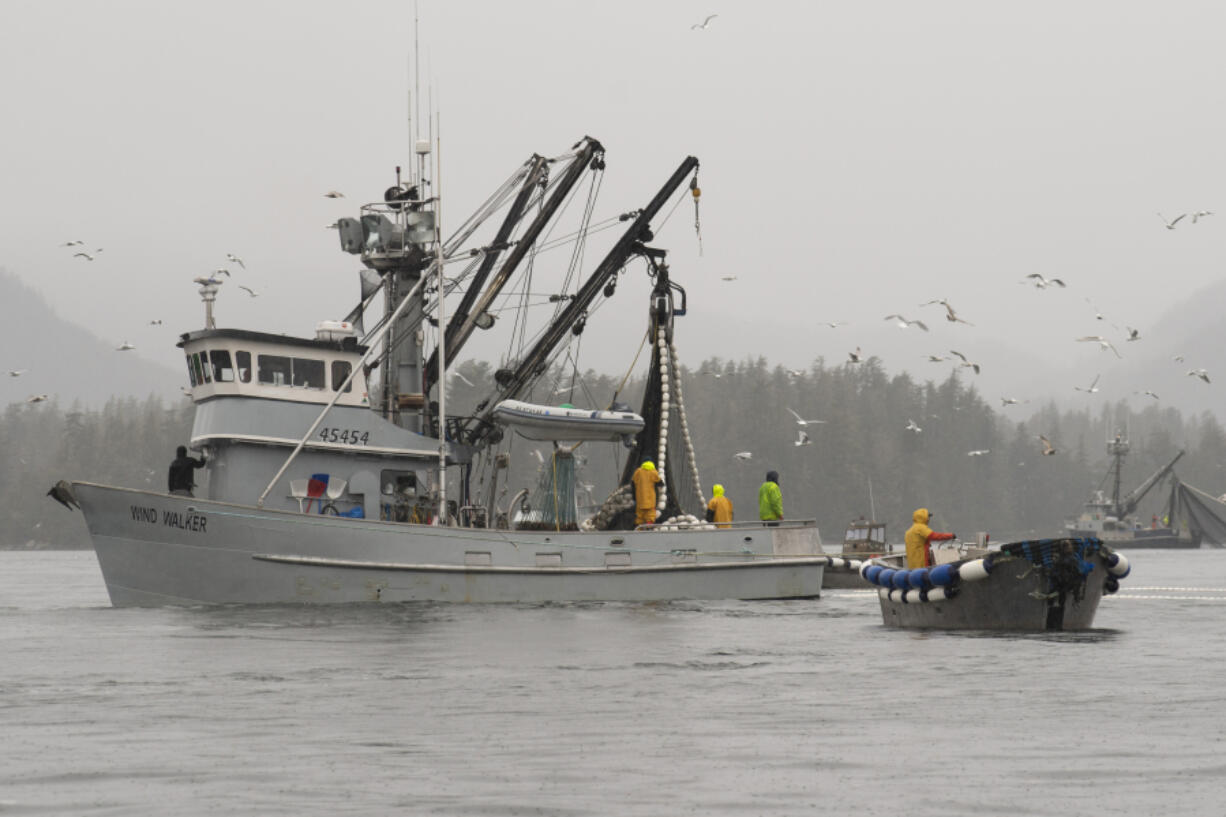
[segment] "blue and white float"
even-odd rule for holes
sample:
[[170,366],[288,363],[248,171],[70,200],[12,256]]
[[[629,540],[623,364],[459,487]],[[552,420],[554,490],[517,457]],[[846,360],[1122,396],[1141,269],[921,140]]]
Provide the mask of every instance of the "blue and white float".
[[885,557],[864,562],[859,575],[878,589],[884,623],[889,626],[943,629],[1029,630],[1075,630],[1091,628],[1101,595],[1115,592],[1131,569],[1126,557],[1093,538],[1059,538],[1009,543],[980,557],[909,570],[898,566],[898,557]]

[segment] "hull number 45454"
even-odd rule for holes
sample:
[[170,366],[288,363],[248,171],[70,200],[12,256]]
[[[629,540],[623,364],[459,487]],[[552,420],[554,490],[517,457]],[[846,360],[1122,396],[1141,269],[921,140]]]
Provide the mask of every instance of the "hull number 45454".
[[367,445],[369,441],[370,431],[363,432],[356,429],[334,428],[322,428],[318,435],[321,441],[329,443],[339,443],[353,445]]

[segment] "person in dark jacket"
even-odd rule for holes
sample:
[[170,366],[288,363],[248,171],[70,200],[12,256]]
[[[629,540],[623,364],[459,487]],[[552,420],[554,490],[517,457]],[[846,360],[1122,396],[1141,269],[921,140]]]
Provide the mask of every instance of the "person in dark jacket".
[[182,445],[177,448],[175,459],[169,467],[168,480],[168,489],[170,493],[180,495],[193,496],[192,490],[195,486],[193,470],[206,466],[205,458],[197,459],[187,456],[187,447]]
[[777,472],[772,470],[766,474],[766,480],[759,488],[759,503],[760,519],[770,525],[777,525],[783,518],[783,510],[781,492],[778,483],[779,476]]

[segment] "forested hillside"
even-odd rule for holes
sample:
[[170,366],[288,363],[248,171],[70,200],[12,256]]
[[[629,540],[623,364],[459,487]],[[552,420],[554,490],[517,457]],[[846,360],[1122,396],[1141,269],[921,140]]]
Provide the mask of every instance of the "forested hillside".
[[[942,382],[916,382],[906,375],[887,376],[876,360],[832,366],[816,360],[807,371],[789,371],[760,359],[737,362],[712,359],[683,375],[684,397],[704,484],[724,483],[739,518],[755,518],[757,488],[768,468],[779,471],[788,517],[817,519],[826,541],[838,541],[843,524],[855,516],[872,514],[889,523],[892,538],[899,539],[915,507],[926,506],[937,511],[936,527],[967,537],[986,530],[996,539],[1057,533],[1064,516],[1075,513],[1096,487],[1108,490],[1105,442],[1119,428],[1133,441],[1123,485],[1129,491],[1185,447],[1187,454],[1175,469],[1182,479],[1216,495],[1226,491],[1226,433],[1210,413],[1189,417],[1151,403],[1138,409],[1123,401],[1080,412],[1059,412],[1054,404],[993,406],[955,374]],[[16,547],[40,542],[72,547],[89,545],[80,513],[70,514],[44,494],[61,477],[164,489],[165,472],[176,445],[188,441],[193,406],[150,399],[111,400],[102,410],[65,409],[53,403],[9,405],[0,428],[5,457],[1,469],[0,544]],[[615,396],[636,406],[642,382],[606,375],[553,372],[528,399],[603,408]],[[622,446],[584,444],[580,481],[590,483],[597,502],[614,488],[626,453]],[[489,364],[463,363],[448,395],[453,415],[470,412],[493,378]],[[534,452],[549,444],[513,438],[510,493],[533,485],[538,462]],[[817,423],[806,426],[812,444],[796,446],[798,426],[789,409]],[[1157,488],[1142,507],[1142,514],[1159,513],[1166,493]],[[1041,455],[1040,433],[1052,441],[1058,453]],[[750,451],[747,462],[734,455]]]

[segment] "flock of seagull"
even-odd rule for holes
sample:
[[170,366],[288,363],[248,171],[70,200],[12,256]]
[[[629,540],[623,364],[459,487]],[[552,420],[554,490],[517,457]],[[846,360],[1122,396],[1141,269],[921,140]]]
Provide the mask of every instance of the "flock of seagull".
[[[1032,286],[1040,290],[1068,288],[1066,282],[1060,278],[1050,278],[1036,272],[1025,275],[1019,283]],[[957,358],[956,367],[972,369],[975,374],[980,374],[981,366],[959,351],[950,349],[948,353],[951,357],[941,354],[926,354],[927,361],[937,363]],[[948,299],[942,298],[923,302],[920,307],[939,306],[944,308],[946,321],[970,326],[974,324],[960,316]],[[914,327],[929,333],[929,326],[922,320],[897,313],[892,313],[883,317],[905,331]],[[1192,225],[1213,214],[1209,209],[1180,214],[1170,220],[1158,213],[1168,230],[1174,230],[1183,219],[1190,218]],[[1113,341],[1102,335],[1086,335],[1073,339],[1081,343],[1097,343],[1101,351],[1113,353],[1117,358],[1123,358]],[[812,444],[805,426],[825,422],[818,420],[807,420],[789,407],[788,410],[796,420],[798,437],[794,444],[798,446]],[[1054,456],[1059,451],[1046,436],[1039,434],[1037,438],[1042,456]],[[861,347],[857,346],[854,351],[848,353],[847,366],[862,364],[867,358]],[[1098,393],[1100,375],[1096,375],[1088,386],[1075,385],[1074,390],[1090,394]],[[1186,375],[1197,378],[1205,383],[1211,383],[1208,371],[1203,368],[1186,369]],[[1125,342],[1135,342],[1141,340],[1140,330],[1124,325]],[[1001,408],[1030,402],[1013,397],[1000,397]],[[909,418],[904,429],[916,434],[922,433],[922,426]],[[818,324],[833,329],[847,325],[845,321],[823,321]],[[990,453],[990,449],[976,449],[967,452],[967,456],[982,456]],[[752,458],[751,452],[741,452],[734,455],[737,460],[745,462]],[[1159,394],[1147,389],[1136,393],[1158,400]],[[1095,307],[1095,320],[1104,321],[1102,313]],[[1183,355],[1176,355],[1171,359],[1176,363],[1184,363]],[[722,276],[723,281],[735,281],[736,275]],[[717,378],[720,373],[699,371]],[[711,21],[709,17],[702,25],[693,28],[704,27]],[[793,375],[803,374],[789,371]]]

